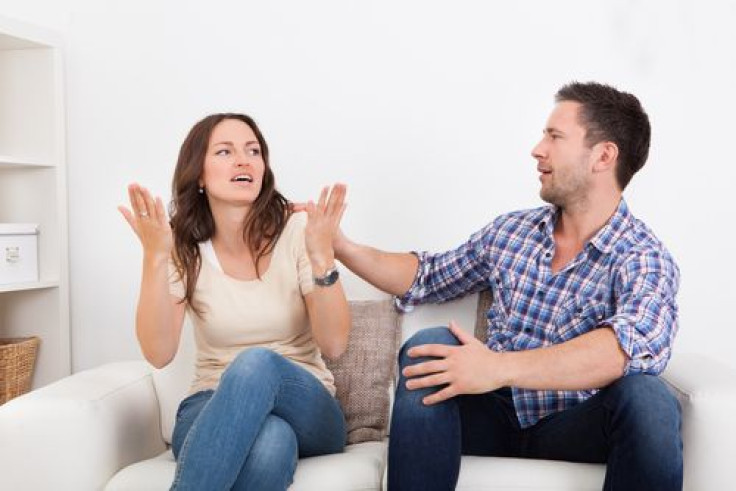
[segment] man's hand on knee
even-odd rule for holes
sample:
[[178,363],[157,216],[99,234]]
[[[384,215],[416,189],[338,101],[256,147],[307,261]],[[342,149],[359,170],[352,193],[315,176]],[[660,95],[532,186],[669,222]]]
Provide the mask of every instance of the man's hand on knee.
[[501,355],[490,350],[481,342],[461,329],[456,322],[451,321],[449,327],[452,332],[461,342],[461,346],[451,346],[439,344],[429,344],[413,347],[407,353],[411,358],[430,357],[436,359],[405,367],[402,374],[409,379],[406,383],[407,389],[411,390],[444,385],[442,389],[422,399],[425,405],[435,404],[460,394],[473,394],[489,392],[505,385],[502,378]]

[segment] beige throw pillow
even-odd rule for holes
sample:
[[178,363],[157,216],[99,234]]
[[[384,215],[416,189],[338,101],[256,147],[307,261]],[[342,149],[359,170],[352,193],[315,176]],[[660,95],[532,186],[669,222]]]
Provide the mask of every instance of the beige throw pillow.
[[490,290],[484,290],[479,293],[476,314],[476,322],[474,332],[475,337],[485,343],[487,340],[487,334],[488,322],[487,315],[492,303],[492,294]]
[[336,395],[343,409],[346,419],[349,444],[367,441],[379,441],[386,437],[388,431],[389,415],[389,388],[394,377],[397,353],[401,343],[401,314],[395,309],[391,299],[377,301],[350,301],[352,326],[346,352],[336,361],[326,360],[327,366],[335,377]]

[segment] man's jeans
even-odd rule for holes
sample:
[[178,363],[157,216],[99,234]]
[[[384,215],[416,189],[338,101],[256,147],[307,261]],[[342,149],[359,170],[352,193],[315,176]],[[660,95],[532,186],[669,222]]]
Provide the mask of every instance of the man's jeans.
[[172,490],[285,490],[291,484],[298,458],[340,452],[344,449],[346,437],[345,421],[338,403],[315,376],[273,351],[262,348],[250,348],[241,353],[224,372],[217,389],[198,392],[183,400],[178,411],[171,446],[177,461],[177,470]]
[[[680,490],[682,486],[682,450],[679,403],[657,376],[633,375],[623,377],[585,401],[571,408],[546,417],[530,428],[521,429],[515,414],[510,388],[505,388],[484,394],[459,396],[431,406],[423,406],[422,399],[437,388],[410,390],[405,388],[406,378],[401,374],[396,393],[390,431],[388,481],[390,491],[427,490],[454,490],[458,478],[461,455],[498,456],[545,459],[607,464],[604,490]],[[401,368],[430,358],[409,358],[406,353],[409,347],[425,344],[460,344],[447,328],[431,328],[419,332],[406,342],[398,356]]]

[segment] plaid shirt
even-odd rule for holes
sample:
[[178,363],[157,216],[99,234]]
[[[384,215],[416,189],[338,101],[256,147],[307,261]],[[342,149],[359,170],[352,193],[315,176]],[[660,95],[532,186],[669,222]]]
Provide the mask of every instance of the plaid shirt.
[[[558,210],[551,206],[502,215],[473,235],[457,249],[437,254],[418,252],[419,266],[414,283],[403,297],[397,299],[397,305],[404,310],[415,304],[442,302],[487,289],[492,290],[493,302],[487,314],[488,347],[495,351],[520,351],[562,343],[604,325],[612,328],[622,349],[629,357],[624,374],[642,373],[660,374],[670,358],[672,342],[678,326],[676,296],[679,284],[679,270],[670,254],[648,228],[631,214],[623,198],[615,213],[569,264],[555,274],[550,267],[555,248],[553,232]],[[517,417],[522,428],[529,427],[549,414],[569,408],[593,395],[597,390],[569,391],[512,389]]]

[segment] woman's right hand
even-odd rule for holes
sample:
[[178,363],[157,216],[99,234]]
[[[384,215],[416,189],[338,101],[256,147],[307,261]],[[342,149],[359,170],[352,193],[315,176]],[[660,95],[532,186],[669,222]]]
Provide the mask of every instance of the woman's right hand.
[[168,218],[161,199],[158,197],[154,200],[149,191],[138,184],[134,183],[128,186],[128,190],[131,209],[119,205],[119,210],[140,240],[144,250],[144,254],[168,259],[173,247],[173,237]]

